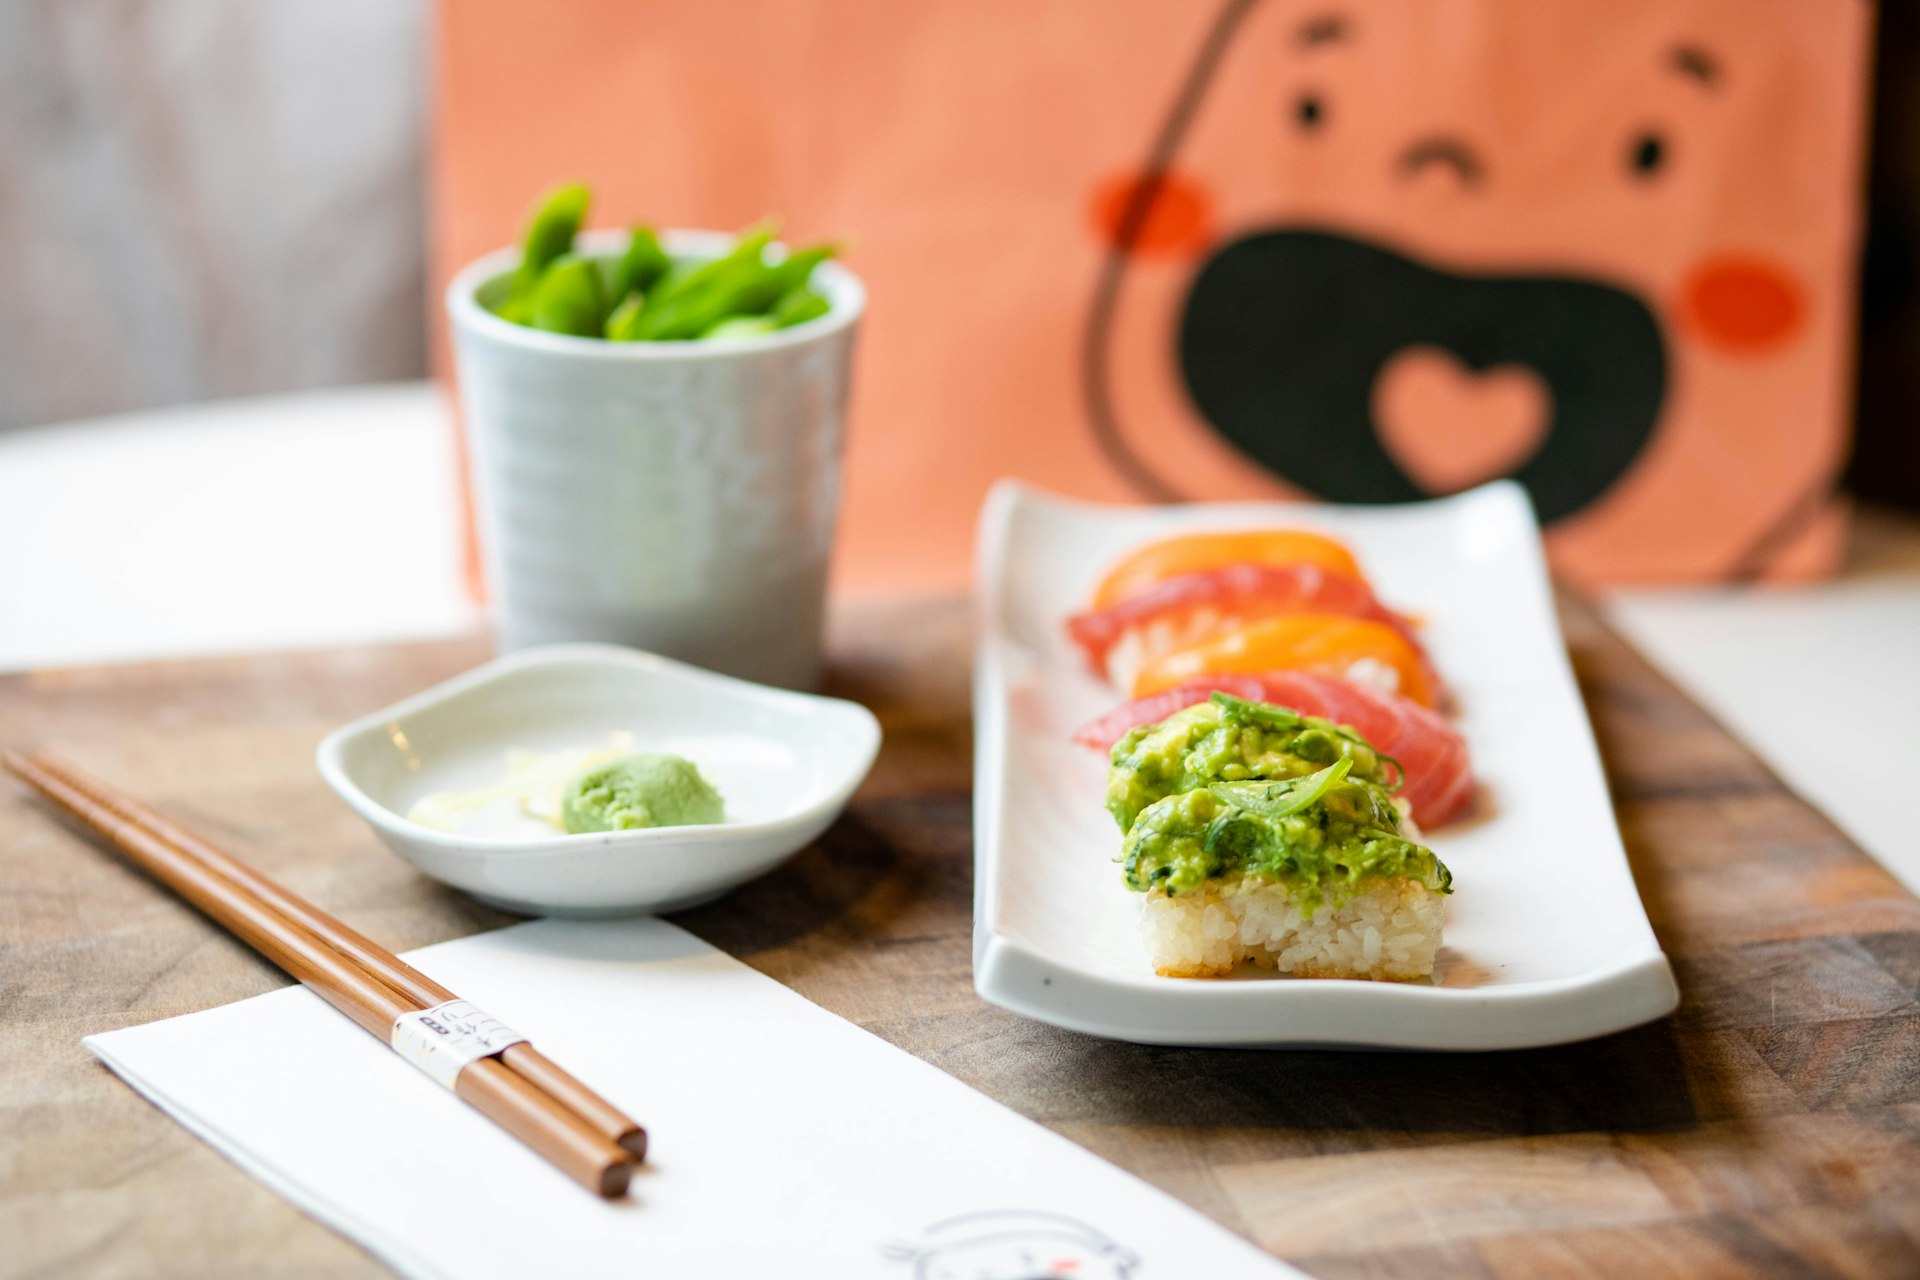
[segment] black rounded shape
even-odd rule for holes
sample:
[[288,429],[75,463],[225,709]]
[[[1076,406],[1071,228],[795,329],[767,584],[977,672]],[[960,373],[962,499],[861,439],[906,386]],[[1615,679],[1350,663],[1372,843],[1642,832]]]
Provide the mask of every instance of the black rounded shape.
[[1630,160],[1631,168],[1637,176],[1646,177],[1656,173],[1665,162],[1665,142],[1659,134],[1650,132],[1640,136],[1633,145]]
[[1318,96],[1309,94],[1300,98],[1294,109],[1298,122],[1304,129],[1311,130],[1317,129],[1324,122],[1324,108]]
[[1528,490],[1543,523],[1565,518],[1597,500],[1639,459],[1654,433],[1667,392],[1668,360],[1661,328],[1647,304],[1622,288],[1568,274],[1470,275],[1442,271],[1387,247],[1316,229],[1278,229],[1248,235],[1221,247],[1198,273],[1186,301],[1178,338],[1179,361],[1191,402],[1213,429],[1251,459],[1312,494],[1338,502],[1400,503],[1431,496],[1392,458],[1371,415],[1372,391],[1381,369],[1410,347],[1439,347],[1473,372],[1514,364],[1532,369],[1546,385],[1553,405],[1542,445],[1508,473]]

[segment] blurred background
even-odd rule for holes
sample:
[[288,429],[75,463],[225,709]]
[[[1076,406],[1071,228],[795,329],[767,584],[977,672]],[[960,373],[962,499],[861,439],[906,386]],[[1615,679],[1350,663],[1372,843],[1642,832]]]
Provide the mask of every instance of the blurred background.
[[218,398],[421,377],[426,371],[425,173],[430,12],[422,0],[8,0],[0,6],[0,270],[9,286],[0,292],[0,429]]
[[[0,292],[0,430],[217,398],[423,377],[430,366],[427,191],[434,15],[424,0],[8,0],[0,4],[0,274],[11,286]],[[1920,289],[1920,10],[1895,3],[1877,13],[1867,194],[1868,238],[1861,274],[1858,433],[1846,481],[1855,492],[1891,502],[1920,503]]]
[[[776,210],[795,240],[842,237],[873,298],[860,341],[837,583],[840,590],[960,590],[981,493],[1001,473],[1100,499],[1285,494],[1392,496],[1401,470],[1337,465],[1323,484],[1270,464],[1212,406],[1206,368],[1172,379],[1170,311],[1244,234],[1333,222],[1350,238],[1485,271],[1545,262],[1560,279],[1609,278],[1668,328],[1672,422],[1599,510],[1572,500],[1549,534],[1558,567],[1581,585],[1845,576],[1822,593],[1610,595],[1613,620],[1720,715],[1761,742],[1778,664],[1831,652],[1825,677],[1898,668],[1920,607],[1920,430],[1920,7],[1850,0],[1724,0],[1541,7],[1496,0],[1030,5],[797,0],[783,4],[362,0],[0,0],[0,656],[1,668],[444,634],[478,626],[455,426],[443,391],[439,287],[458,265],[511,239],[537,192],[562,178],[589,181],[601,198],[591,222],[737,227]],[[1739,311],[1699,338],[1702,289],[1682,268],[1754,244],[1791,268],[1785,314],[1808,335],[1776,388]],[[1457,423],[1427,440],[1428,493],[1504,473],[1499,444],[1479,471],[1452,469]],[[1457,369],[1409,368],[1414,408]],[[1861,801],[1853,832],[1871,846],[1898,843]],[[1745,288],[1775,277],[1723,261],[1708,280]],[[1802,784],[1842,807],[1847,776]],[[1679,464],[1669,438],[1705,436]],[[1834,688],[1824,705],[1873,705]],[[1725,517],[1698,518],[1712,487]]]

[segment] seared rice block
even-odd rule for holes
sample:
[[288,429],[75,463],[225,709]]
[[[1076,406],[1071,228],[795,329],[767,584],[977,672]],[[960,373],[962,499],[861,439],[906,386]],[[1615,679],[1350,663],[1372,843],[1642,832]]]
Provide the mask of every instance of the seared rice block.
[[1364,880],[1353,895],[1337,905],[1325,900],[1307,917],[1296,907],[1286,886],[1273,880],[1242,875],[1198,891],[1169,896],[1157,888],[1146,894],[1142,907],[1143,938],[1158,974],[1175,977],[1216,977],[1230,973],[1242,960],[1299,977],[1417,981],[1431,977],[1442,934],[1445,896],[1408,877]]

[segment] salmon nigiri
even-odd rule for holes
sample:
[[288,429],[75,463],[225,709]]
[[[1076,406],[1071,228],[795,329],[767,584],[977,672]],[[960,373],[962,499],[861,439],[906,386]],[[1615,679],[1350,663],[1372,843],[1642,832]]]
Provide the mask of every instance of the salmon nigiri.
[[1429,687],[1439,689],[1440,681],[1407,619],[1382,605],[1365,581],[1312,562],[1278,565],[1238,563],[1168,577],[1106,606],[1069,617],[1066,630],[1096,671],[1126,689],[1142,666],[1172,652],[1271,617],[1299,614],[1337,615],[1368,620],[1393,628],[1416,651]]
[[1296,614],[1259,620],[1158,656],[1142,665],[1132,681],[1131,693],[1138,698],[1205,676],[1296,670],[1340,677],[1374,686],[1431,708],[1439,697],[1419,652],[1399,630],[1376,621],[1327,614]]
[[1095,589],[1091,607],[1101,610],[1166,579],[1238,564],[1276,567],[1307,563],[1365,584],[1366,580],[1351,552],[1335,539],[1313,531],[1296,529],[1268,529],[1190,534],[1174,537],[1141,546],[1112,567]]

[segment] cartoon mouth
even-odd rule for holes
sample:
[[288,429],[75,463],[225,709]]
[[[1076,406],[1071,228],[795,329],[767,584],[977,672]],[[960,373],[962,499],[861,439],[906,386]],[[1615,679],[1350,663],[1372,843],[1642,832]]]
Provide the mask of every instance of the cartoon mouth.
[[1545,427],[1528,435],[1539,442],[1505,472],[1527,488],[1543,523],[1557,520],[1589,506],[1632,466],[1652,437],[1667,388],[1667,354],[1659,324],[1645,303],[1617,287],[1569,275],[1466,275],[1443,272],[1384,248],[1316,230],[1277,230],[1248,235],[1221,248],[1201,270],[1190,291],[1180,325],[1179,358],[1189,393],[1200,414],[1227,440],[1273,472],[1322,499],[1362,503],[1409,501],[1429,496],[1375,417],[1381,371],[1409,349],[1440,349],[1473,373],[1527,371],[1544,385]]

